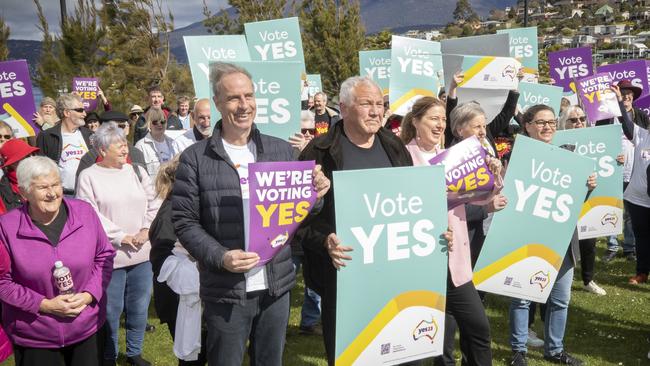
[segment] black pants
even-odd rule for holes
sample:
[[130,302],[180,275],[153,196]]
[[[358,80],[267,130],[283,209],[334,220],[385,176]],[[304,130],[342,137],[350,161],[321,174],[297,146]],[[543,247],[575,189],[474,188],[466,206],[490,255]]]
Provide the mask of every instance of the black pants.
[[529,308],[529,320],[528,325],[530,329],[533,325],[535,320],[535,315],[538,304],[539,306],[540,319],[543,323],[545,319],[546,307],[546,303],[540,304],[534,303],[536,302],[531,302]]
[[650,208],[648,208],[627,202],[632,224],[632,229],[634,233],[637,258],[636,274],[648,274],[650,270],[650,225],[648,225],[648,219],[650,216]]
[[585,285],[592,281],[594,274],[595,259],[596,249],[595,250],[596,242],[596,238],[591,238],[589,239],[584,239],[579,241],[580,259],[581,275],[584,286]]
[[[101,331],[78,343],[61,348],[51,349],[22,347],[18,345],[14,345],[14,356],[16,366],[84,366],[101,365],[101,359],[103,359],[103,338],[101,335],[102,331]],[[102,338],[101,342],[98,340]]]
[[482,303],[472,281],[471,281],[456,288],[449,278],[447,286],[445,329],[443,355],[435,359],[435,366],[450,366],[455,365],[454,354],[454,337],[457,326],[460,333],[460,344],[463,361],[463,365],[476,366],[492,365],[491,343],[490,336],[490,326]]

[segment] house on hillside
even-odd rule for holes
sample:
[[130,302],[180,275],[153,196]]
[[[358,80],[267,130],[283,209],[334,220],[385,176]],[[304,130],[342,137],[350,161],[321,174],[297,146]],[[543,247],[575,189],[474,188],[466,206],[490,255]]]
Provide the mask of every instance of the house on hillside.
[[628,28],[626,24],[617,24],[605,25],[599,24],[601,25],[588,26],[584,26],[580,28],[580,33],[593,36],[604,35],[610,35],[615,36],[623,34],[628,32]]
[[614,10],[610,5],[606,4],[594,11],[594,16],[595,16],[601,19],[605,22],[610,22],[614,20]]
[[650,21],[650,8],[644,8],[646,9],[642,9],[631,11],[629,20],[634,21],[638,24],[640,24],[645,23]]
[[636,43],[624,48],[612,49],[604,50],[600,50],[596,51],[596,55],[598,55],[598,58],[616,60],[641,59],[648,57],[650,57],[650,53],[646,45],[638,43]]
[[575,35],[572,40],[572,46],[570,46],[576,48],[574,47],[592,46],[596,45],[597,41],[598,40],[594,37],[589,35]]

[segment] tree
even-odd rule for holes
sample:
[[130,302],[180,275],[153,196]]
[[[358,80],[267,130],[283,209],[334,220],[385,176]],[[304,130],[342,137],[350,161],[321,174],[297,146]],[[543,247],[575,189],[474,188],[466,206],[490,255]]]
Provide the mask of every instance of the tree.
[[287,12],[287,0],[230,0],[229,3],[236,11],[236,19],[231,16],[227,11],[222,9],[219,13],[213,14],[208,8],[206,0],[203,0],[203,13],[206,18],[203,23],[210,33],[219,34],[240,34],[244,32],[244,23],[283,18],[286,15],[291,16],[291,13]]
[[366,36],[365,47],[366,50],[373,50],[390,49],[391,47],[392,33],[387,29],[385,29],[380,32],[376,34]]
[[65,82],[62,73],[62,68],[57,56],[55,49],[55,41],[51,35],[49,30],[49,26],[47,22],[42,8],[38,0],[34,0],[37,10],[37,15],[39,19],[38,29],[42,32],[43,36],[41,55],[39,62],[36,68],[36,74],[35,79],[36,83],[41,89],[46,96],[57,96],[60,90],[65,89]]
[[472,9],[471,5],[468,0],[458,0],[456,6],[455,10],[453,12],[453,17],[457,22],[461,23],[473,20],[478,20],[479,18],[475,11]]
[[306,66],[309,73],[320,73],[323,81],[323,87],[326,93],[333,95],[338,94],[341,83],[350,76],[358,75],[358,51],[364,48],[365,40],[365,32],[360,15],[360,4],[358,0],[316,0],[302,3],[300,14],[300,20],[302,27]]
[[8,44],[8,39],[10,35],[10,28],[5,24],[4,18],[0,17],[0,61],[8,60],[9,54]]
[[173,29],[173,14],[164,14],[160,0],[113,0],[105,2],[100,14],[103,23],[106,27],[106,37],[100,49],[108,58],[100,74],[105,91],[118,110],[125,110],[136,102],[144,104],[147,88],[155,85],[160,86],[168,102],[174,103],[177,96],[185,94],[193,95],[193,89],[189,69],[186,65],[179,65],[171,54],[169,34]]

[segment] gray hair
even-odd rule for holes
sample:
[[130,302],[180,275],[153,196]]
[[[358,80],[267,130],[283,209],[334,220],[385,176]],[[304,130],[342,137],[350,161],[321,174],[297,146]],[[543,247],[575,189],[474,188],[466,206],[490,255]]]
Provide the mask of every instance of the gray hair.
[[33,180],[38,177],[48,175],[54,172],[60,178],[59,169],[52,159],[44,156],[33,156],[25,159],[20,162],[16,170],[17,180],[19,188],[27,192],[31,191],[31,185]]
[[209,77],[212,90],[215,96],[218,97],[218,92],[220,88],[222,79],[226,76],[232,74],[240,73],[246,75],[252,84],[252,77],[250,73],[245,69],[241,67],[234,64],[222,62],[215,62],[210,64]]
[[58,97],[56,104],[56,111],[57,115],[60,119],[64,119],[64,110],[74,108],[75,101],[80,103],[83,101],[79,95],[72,93],[63,94]]
[[[567,107],[566,107],[559,117],[557,129],[560,130],[565,130],[566,128],[566,123],[569,118],[570,114],[579,110],[582,111],[586,119],[586,115],[582,107],[578,105],[571,105]],[[587,119],[584,124],[587,125]]]
[[453,109],[450,115],[450,127],[452,132],[455,137],[459,138],[457,130],[464,128],[467,124],[471,120],[478,116],[485,116],[485,113],[479,103],[472,101],[460,105]]
[[90,138],[92,146],[97,152],[99,154],[101,150],[106,150],[112,144],[116,142],[126,142],[126,137],[124,133],[124,130],[118,127],[117,123],[110,121],[111,122],[106,122],[101,125]]
[[314,97],[314,100],[316,96],[320,96],[323,97],[324,101],[327,102],[328,100],[328,96],[324,92],[320,91],[316,93],[315,93],[313,97]]
[[339,103],[347,105],[353,105],[355,96],[354,91],[358,85],[365,84],[377,88],[381,94],[381,89],[374,80],[367,76],[354,76],[345,80],[341,85],[339,95]]

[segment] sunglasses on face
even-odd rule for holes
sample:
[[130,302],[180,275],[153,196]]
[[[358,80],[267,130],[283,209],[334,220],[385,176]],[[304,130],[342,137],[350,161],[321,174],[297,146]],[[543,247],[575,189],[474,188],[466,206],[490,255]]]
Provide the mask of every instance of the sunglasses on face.
[[124,129],[129,125],[126,123],[117,123],[118,128],[123,129]]
[[584,123],[586,121],[586,117],[584,116],[580,116],[582,117],[568,118],[568,121],[572,123],[573,124],[577,124],[579,122]]
[[166,124],[166,121],[164,120],[160,120],[156,121],[151,121],[151,124],[155,126],[162,125]]
[[0,135],[0,138],[7,140],[11,139],[12,137],[12,135]]
[[68,109],[79,113],[81,113],[85,112],[85,109],[82,107],[80,108],[74,108]]

